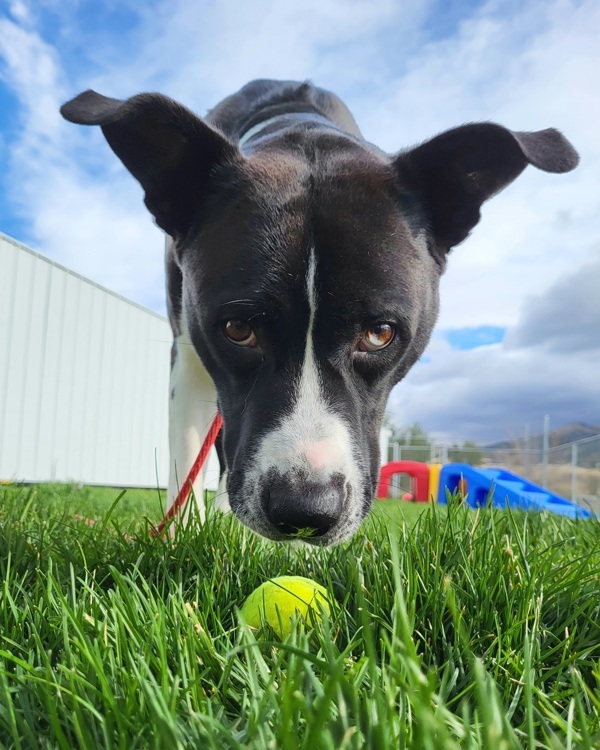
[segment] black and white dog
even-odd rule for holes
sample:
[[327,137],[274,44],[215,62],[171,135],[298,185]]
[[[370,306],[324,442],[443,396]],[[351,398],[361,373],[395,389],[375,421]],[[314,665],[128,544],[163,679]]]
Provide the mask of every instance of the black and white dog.
[[[101,126],[109,145],[144,189],[146,205],[168,237],[166,259],[169,316],[174,334],[170,414],[170,501],[188,473],[217,407],[224,418],[220,456],[226,470],[229,506],[244,525],[273,540],[289,540],[300,535],[312,544],[329,545],[355,533],[371,506],[379,474],[378,437],[388,394],[424,351],[438,314],[438,284],[450,249],[465,239],[480,217],[480,205],[515,179],[528,164],[549,172],[566,172],[576,167],[579,158],[570,143],[554,128],[534,133],[514,132],[492,123],[469,124],[446,132],[416,147],[390,156],[364,140],[349,110],[335,95],[306,83],[257,80],[217,105],[203,120],[162,94],[142,94],[121,102],[88,90],[63,106],[63,117],[75,123]],[[202,477],[194,489],[202,499]]]

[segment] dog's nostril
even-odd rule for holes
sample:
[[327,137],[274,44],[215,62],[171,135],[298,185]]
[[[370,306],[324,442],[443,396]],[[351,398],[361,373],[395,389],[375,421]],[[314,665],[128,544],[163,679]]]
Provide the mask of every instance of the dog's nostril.
[[336,487],[313,489],[309,491],[294,489],[288,486],[277,486],[270,489],[266,499],[266,514],[273,525],[282,533],[289,537],[308,538],[324,536],[338,521],[342,511],[344,496],[342,491]]

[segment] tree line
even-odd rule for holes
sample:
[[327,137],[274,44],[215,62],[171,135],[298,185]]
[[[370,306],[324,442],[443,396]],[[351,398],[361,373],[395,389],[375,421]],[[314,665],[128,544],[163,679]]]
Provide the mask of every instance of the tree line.
[[[388,418],[385,423],[392,431],[390,444],[397,443],[410,449],[401,457],[404,459],[425,462],[431,462],[433,441],[418,422],[404,428],[394,425]],[[484,457],[484,451],[478,444],[472,441],[465,441],[461,443],[455,443],[447,448],[448,462],[456,462],[467,463],[473,466],[482,465]]]

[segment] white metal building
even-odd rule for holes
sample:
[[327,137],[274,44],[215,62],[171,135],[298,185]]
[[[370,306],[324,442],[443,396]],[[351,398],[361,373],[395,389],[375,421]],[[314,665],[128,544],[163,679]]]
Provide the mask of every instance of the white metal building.
[[[116,294],[54,262],[0,233],[0,481],[46,482],[55,481],[125,487],[166,487],[168,479],[168,393],[171,333],[167,319]],[[207,488],[217,488],[219,469],[214,448],[207,469]],[[386,461],[389,431],[383,427],[380,437],[382,456]]]
[[57,264],[0,233],[0,481],[64,481],[123,486],[166,486],[168,465],[167,423],[169,360],[171,333],[167,320]]

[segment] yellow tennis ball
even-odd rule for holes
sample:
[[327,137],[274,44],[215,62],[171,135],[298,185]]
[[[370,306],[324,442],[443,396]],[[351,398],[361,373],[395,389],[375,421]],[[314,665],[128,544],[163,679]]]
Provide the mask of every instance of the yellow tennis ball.
[[291,632],[291,618],[296,612],[310,623],[321,618],[322,611],[329,615],[330,610],[327,597],[327,590],[321,585],[309,579],[298,576],[281,576],[266,581],[253,591],[246,600],[241,610],[244,621],[253,628],[260,628],[265,621],[272,627],[279,636],[283,638]]

